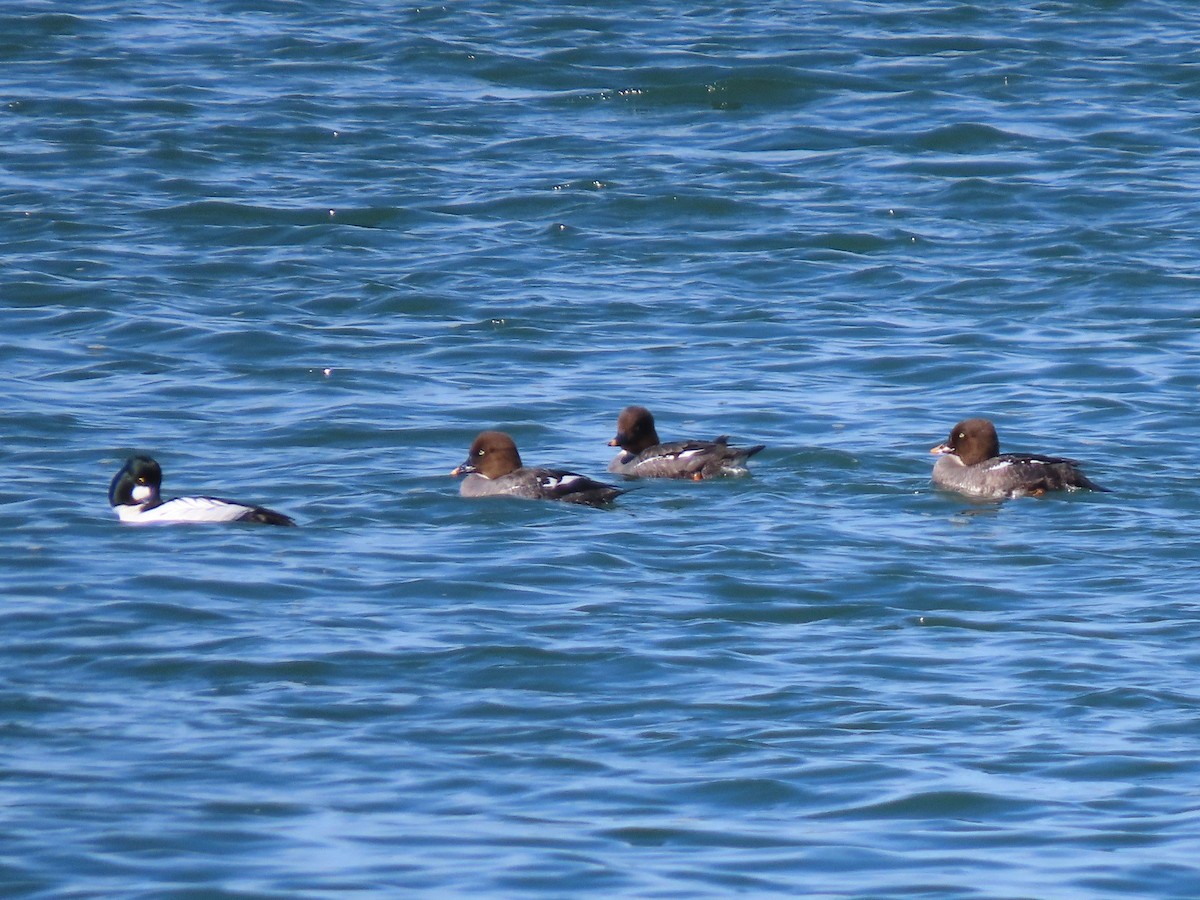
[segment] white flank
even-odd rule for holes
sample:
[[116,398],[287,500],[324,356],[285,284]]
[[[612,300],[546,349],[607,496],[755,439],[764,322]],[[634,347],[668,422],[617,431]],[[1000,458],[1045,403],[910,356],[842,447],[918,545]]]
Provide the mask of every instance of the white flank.
[[213,498],[197,497],[187,497],[170,500],[153,509],[143,510],[140,506],[126,505],[116,507],[117,513],[121,521],[132,524],[171,524],[194,523],[216,523],[236,521],[248,511],[250,507]]

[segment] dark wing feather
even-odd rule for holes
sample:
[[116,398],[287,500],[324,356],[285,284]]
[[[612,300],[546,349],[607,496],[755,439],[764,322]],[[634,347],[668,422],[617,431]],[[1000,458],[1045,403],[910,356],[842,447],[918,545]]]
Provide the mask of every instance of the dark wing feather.
[[597,506],[609,504],[626,491],[577,473],[547,469],[537,469],[538,485],[544,498],[579,504]]
[[1079,470],[1079,464],[1076,460],[1033,454],[1001,454],[988,468],[995,468],[999,465],[1011,466],[1014,473],[1018,476],[1023,487],[1029,493],[1075,489],[1109,492],[1109,490],[1094,483]]
[[295,521],[288,516],[273,510],[223,498],[206,498],[225,504],[246,507],[246,512],[239,516],[235,521],[282,526],[296,527]]

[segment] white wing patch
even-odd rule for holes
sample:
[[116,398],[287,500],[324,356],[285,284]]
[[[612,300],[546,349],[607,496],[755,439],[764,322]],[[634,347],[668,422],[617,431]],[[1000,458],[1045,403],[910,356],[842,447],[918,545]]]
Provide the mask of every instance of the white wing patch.
[[187,497],[170,500],[150,510],[142,510],[140,506],[126,505],[115,508],[121,521],[133,524],[215,523],[236,521],[250,511],[251,507],[214,498],[198,497]]
[[995,464],[987,467],[986,471],[998,471],[1010,467],[1014,464],[1012,460],[1003,460]]
[[540,485],[544,488],[550,490],[563,489],[577,482],[584,480],[582,476],[570,473],[566,473],[560,476],[540,476],[538,480]]

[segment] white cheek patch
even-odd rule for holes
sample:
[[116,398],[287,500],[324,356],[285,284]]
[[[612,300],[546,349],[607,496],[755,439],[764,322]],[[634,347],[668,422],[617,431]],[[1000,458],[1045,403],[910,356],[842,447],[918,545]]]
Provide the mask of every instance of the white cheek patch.
[[152,488],[147,485],[139,484],[134,486],[131,495],[134,502],[139,503],[143,503],[151,499],[153,492]]

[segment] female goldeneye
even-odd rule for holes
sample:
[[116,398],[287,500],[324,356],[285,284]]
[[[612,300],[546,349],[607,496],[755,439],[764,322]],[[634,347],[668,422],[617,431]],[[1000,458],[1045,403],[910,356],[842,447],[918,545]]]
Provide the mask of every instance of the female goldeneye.
[[932,480],[939,487],[982,498],[997,499],[1030,495],[1040,496],[1048,491],[1069,490],[1108,491],[1089,480],[1077,467],[1079,463],[1073,460],[1032,454],[1000,454],[998,437],[993,422],[980,417],[961,421],[953,428],[947,441],[932,448],[929,453],[941,455],[932,472]]
[[619,446],[623,451],[609,463],[608,472],[631,477],[679,478],[699,480],[722,476],[748,475],[746,461],[765,447],[761,444],[746,448],[731,447],[725,434],[711,441],[693,440],[662,443],[657,434],[652,413],[642,406],[628,406],[619,415],[616,435],[608,446]]
[[295,522],[287,516],[266,508],[210,497],[183,497],[163,501],[160,496],[162,472],[158,463],[150,457],[139,455],[130,458],[112,480],[109,493],[110,503],[122,522],[134,524],[169,524],[235,522],[241,521],[284,526],[294,526]]
[[496,431],[485,431],[478,435],[471,446],[467,459],[449,474],[455,476],[466,475],[459,492],[465,497],[510,496],[529,499],[557,500],[596,507],[607,504],[626,491],[579,474],[550,468],[523,466],[513,439],[507,434]]

